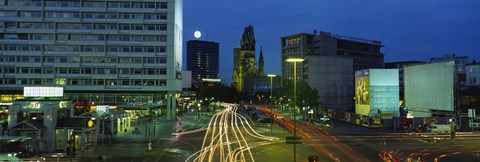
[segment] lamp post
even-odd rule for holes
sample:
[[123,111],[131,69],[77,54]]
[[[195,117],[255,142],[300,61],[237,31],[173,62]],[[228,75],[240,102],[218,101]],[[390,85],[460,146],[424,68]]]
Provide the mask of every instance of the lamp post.
[[[275,74],[269,74],[266,76],[270,77],[270,93],[271,91],[270,96],[270,106],[272,106],[271,104],[273,97],[272,98],[273,90],[273,77],[277,77],[276,76]],[[273,112],[273,107],[270,107],[271,113],[270,113],[272,121],[271,119],[271,133],[273,133],[273,123],[274,119]]]
[[[285,61],[289,62],[293,62],[294,64],[294,72],[293,76],[294,84],[294,102],[294,133],[293,138],[295,139],[296,137],[296,76],[296,63],[298,62],[302,62],[305,60],[302,58],[290,58]],[[294,146],[294,162],[296,161],[296,141],[294,140],[293,144]]]

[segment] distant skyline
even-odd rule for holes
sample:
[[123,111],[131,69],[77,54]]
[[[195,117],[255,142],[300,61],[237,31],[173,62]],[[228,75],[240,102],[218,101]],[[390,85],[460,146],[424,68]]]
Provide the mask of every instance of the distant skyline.
[[314,0],[291,1],[285,0],[263,0],[259,1],[251,0],[233,1],[211,0],[184,0],[184,49],[183,53],[184,61],[183,69],[186,69],[186,41],[195,39],[194,33],[197,29],[202,32],[201,40],[214,41],[220,43],[220,77],[227,84],[231,84],[233,69],[233,48],[240,46],[240,41],[244,28],[251,24],[254,28],[256,42],[256,52],[257,62],[261,46],[265,57],[265,73],[280,74],[280,37],[300,33],[312,33],[315,29],[341,35],[382,41],[383,46],[382,51],[385,55],[385,62],[417,60],[428,61],[432,57],[438,57],[452,53],[458,56],[469,56],[470,60],[480,60],[480,12],[480,1],[474,0],[453,1],[449,0],[430,0],[418,1],[414,0],[392,1],[366,0],[361,1],[347,0],[340,1]]

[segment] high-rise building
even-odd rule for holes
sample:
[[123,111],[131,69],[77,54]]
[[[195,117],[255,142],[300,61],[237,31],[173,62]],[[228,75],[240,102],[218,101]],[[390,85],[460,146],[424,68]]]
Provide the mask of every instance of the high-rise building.
[[64,87],[66,97],[91,101],[97,104],[113,104],[118,106],[127,105],[132,106],[153,107],[166,103],[168,115],[175,115],[175,94],[181,91],[182,85],[181,73],[182,61],[183,0],[120,1],[110,0],[81,1],[59,0],[30,0],[14,1],[0,0],[1,13],[0,22],[0,86],[2,102],[10,102],[22,92],[24,86],[49,86]]
[[187,42],[187,70],[192,71],[192,81],[197,82],[201,81],[201,79],[215,79],[219,78],[219,43],[210,41],[195,40],[191,40]]
[[[384,56],[380,50],[383,46],[380,41],[373,40],[369,40],[347,36],[343,36],[320,31],[314,30],[314,34],[302,33],[281,37],[281,63],[283,80],[293,80],[293,63],[286,62],[287,59],[293,57],[307,59],[301,63],[297,63],[297,80],[304,80],[313,88],[319,90],[319,101],[322,108],[333,109],[340,111],[354,111],[353,98],[353,90],[354,84],[353,77],[355,71],[371,68],[383,68],[383,60]],[[336,63],[331,61],[341,61]]]

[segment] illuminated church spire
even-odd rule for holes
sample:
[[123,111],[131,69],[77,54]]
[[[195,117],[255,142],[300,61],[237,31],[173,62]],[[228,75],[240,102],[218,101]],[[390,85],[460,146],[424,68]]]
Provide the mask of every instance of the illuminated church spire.
[[262,47],[261,47],[259,59],[259,75],[263,75],[261,76],[265,75],[264,72],[264,60]]

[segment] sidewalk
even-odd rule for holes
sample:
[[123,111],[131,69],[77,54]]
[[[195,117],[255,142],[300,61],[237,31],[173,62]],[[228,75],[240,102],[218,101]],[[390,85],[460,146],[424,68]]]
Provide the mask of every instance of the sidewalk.
[[180,117],[178,121],[177,120],[176,132],[182,132],[196,129],[209,126],[208,125],[208,120],[206,123],[205,121],[206,119],[210,120],[210,119],[213,115],[207,112],[202,114],[198,114],[197,112],[188,112],[190,113],[186,113],[184,116]]
[[[168,120],[165,116],[158,117],[155,121],[148,121],[143,118],[131,120],[131,125],[120,129],[124,130],[112,135],[112,139],[105,138],[102,145],[101,135],[98,139],[98,145],[89,147],[84,151],[77,150],[77,155],[73,158],[77,161],[90,160],[100,156],[111,157],[109,158],[116,157],[138,155],[138,157],[151,156],[152,152],[146,152],[150,141],[154,150],[163,150],[163,148],[168,148],[175,144],[174,140],[176,137],[171,135],[174,130],[174,128],[183,131],[190,130],[202,127],[209,123],[204,121],[212,116],[205,116],[201,118],[200,122],[193,121],[196,114],[192,113],[187,113],[181,118]],[[138,131],[134,131],[136,127]],[[129,159],[128,161],[133,161]]]

